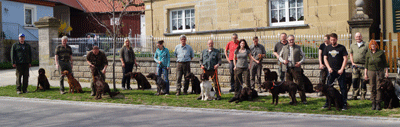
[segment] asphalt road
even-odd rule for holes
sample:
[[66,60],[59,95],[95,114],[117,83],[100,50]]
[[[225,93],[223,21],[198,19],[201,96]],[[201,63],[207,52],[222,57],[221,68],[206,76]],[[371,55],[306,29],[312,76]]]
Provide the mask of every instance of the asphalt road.
[[261,112],[231,110],[209,109],[201,109],[173,107],[140,105],[118,104],[103,103],[83,102],[65,101],[41,99],[15,98],[11,97],[0,97],[0,126],[71,126],[75,127],[82,126],[168,126],[256,126],[321,126],[341,126],[386,126],[398,126],[400,123],[400,119],[392,119],[373,117],[360,117],[338,116],[291,113]]

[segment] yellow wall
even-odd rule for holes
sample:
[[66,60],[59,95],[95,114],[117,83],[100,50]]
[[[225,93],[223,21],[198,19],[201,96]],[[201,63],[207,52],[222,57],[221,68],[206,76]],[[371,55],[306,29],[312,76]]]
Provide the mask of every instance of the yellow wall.
[[[392,11],[393,13],[392,6],[392,0],[385,0],[386,4],[385,9],[385,19],[384,21],[382,16],[381,19],[382,24],[385,20],[386,28],[386,34],[385,38],[388,39],[389,37],[389,33],[392,33],[392,39],[397,39],[397,33],[393,34],[394,30],[393,32],[393,15]],[[382,7],[381,5],[381,10],[382,10],[383,5]],[[381,11],[381,16],[383,12]],[[381,4],[382,6],[382,2],[381,0]]]

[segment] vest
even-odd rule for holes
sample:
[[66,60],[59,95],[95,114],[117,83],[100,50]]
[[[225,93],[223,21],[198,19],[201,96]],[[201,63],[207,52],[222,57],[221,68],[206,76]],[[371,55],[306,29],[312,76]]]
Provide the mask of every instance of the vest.
[[202,53],[203,62],[202,63],[206,71],[207,70],[214,70],[214,66],[217,64],[218,64],[218,56],[217,56],[219,51],[217,49],[213,48],[211,52],[208,52],[208,49],[203,50]]

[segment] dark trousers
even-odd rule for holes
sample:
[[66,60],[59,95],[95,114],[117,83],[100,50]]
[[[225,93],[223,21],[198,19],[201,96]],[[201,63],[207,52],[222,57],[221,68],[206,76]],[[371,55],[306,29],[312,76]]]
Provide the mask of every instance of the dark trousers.
[[216,91],[216,94],[214,94],[218,97],[222,96],[221,95],[221,90],[218,78],[218,74],[217,70],[206,70],[202,73],[204,73],[210,76],[211,77],[214,84],[214,87]]
[[[20,91],[27,92],[28,83],[29,77],[29,64],[16,64],[16,87],[17,91]],[[22,85],[21,82],[21,77],[23,81],[22,80]]]
[[235,80],[236,82],[235,76],[234,65],[233,60],[230,60],[229,68],[230,76],[230,81],[231,89],[233,90],[235,87]]
[[134,63],[125,63],[125,67],[122,68],[123,70],[124,77],[123,75],[122,82],[122,88],[125,88],[125,84],[126,86],[127,89],[131,88],[130,85],[130,81],[131,77],[127,76],[124,75],[127,74],[128,72],[132,72]]
[[[177,65],[176,71],[177,71],[176,75],[177,79],[177,91],[180,91],[182,87],[181,83],[182,79],[182,74],[184,77],[187,76],[190,72],[190,62],[178,62]],[[184,92],[187,92],[189,84],[189,80],[185,80],[184,83]]]
[[[251,88],[250,83],[250,76],[249,69],[247,68],[236,68],[234,75],[235,73],[235,88],[234,86],[235,91],[235,95],[236,97],[239,93],[241,88],[242,88],[242,84],[245,83],[248,88]],[[243,78],[242,78],[244,75],[244,81],[246,82],[243,82]]]
[[324,85],[326,85],[327,82],[326,81],[328,74],[328,70],[325,66],[325,68],[320,70],[320,80],[319,78],[320,82],[321,83]]
[[328,85],[332,84],[335,80],[336,79],[338,80],[339,88],[340,86],[340,91],[343,97],[342,100],[343,98],[343,105],[346,106],[347,106],[347,85],[345,83],[345,69],[341,75],[338,74],[337,71],[334,70],[333,72],[328,74],[328,80],[327,85]]
[[[72,73],[72,69],[71,64],[68,60],[68,62],[62,61],[58,61],[59,65],[59,71],[60,75],[62,75],[62,72],[66,70],[70,73]],[[60,76],[60,91],[64,91],[64,77],[65,76]]]
[[294,78],[296,84],[298,85],[298,89],[300,97],[302,102],[306,102],[306,97],[304,88],[304,84],[303,79],[301,73],[302,73],[301,68],[298,68],[288,67],[286,73],[286,81],[293,81]]
[[[261,86],[261,78],[262,66],[261,62],[260,64],[254,63],[253,64],[251,68],[251,74],[250,83],[252,88],[257,88],[255,87],[260,88]],[[257,86],[254,85],[257,84]]]
[[382,95],[381,97],[382,92],[383,91],[379,90],[379,78],[383,78],[384,76],[384,72],[382,71],[369,71],[367,72],[369,80],[369,84],[371,85],[371,100],[374,105],[374,103],[378,104],[381,103],[382,99]]
[[278,63],[279,67],[278,65],[278,71],[279,77],[281,81],[284,81],[285,73],[285,71],[283,71],[281,63]]
[[169,82],[169,77],[168,79],[169,70],[167,70],[167,67],[157,67],[157,75],[161,77],[162,77],[163,74],[164,76],[163,78],[166,82],[166,86],[164,90],[165,93],[168,94],[169,94],[169,87],[170,89]]

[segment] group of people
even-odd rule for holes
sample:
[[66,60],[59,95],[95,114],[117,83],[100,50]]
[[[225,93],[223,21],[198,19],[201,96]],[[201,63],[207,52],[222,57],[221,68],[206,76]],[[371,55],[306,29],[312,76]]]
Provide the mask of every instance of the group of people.
[[[368,80],[371,86],[371,92],[372,110],[381,110],[380,102],[382,102],[381,93],[377,86],[379,78],[388,77],[388,66],[384,52],[378,48],[379,46],[375,40],[372,40],[368,43],[363,41],[361,33],[356,33],[355,36],[356,43],[351,44],[349,49],[352,68],[352,75],[353,93],[351,99],[356,100],[360,94],[362,100],[365,99],[367,88],[363,80]],[[237,99],[240,90],[243,84],[253,89],[257,89],[261,93],[261,81],[262,61],[266,54],[265,47],[258,42],[258,37],[254,36],[252,45],[248,46],[247,41],[243,39],[238,40],[238,35],[233,33],[232,40],[226,46],[224,53],[229,64],[231,88],[228,92],[234,92],[235,96],[230,100]],[[335,80],[337,80],[343,97],[343,110],[347,110],[347,91],[345,83],[345,69],[348,59],[348,53],[345,46],[337,43],[338,39],[337,34],[333,33],[324,36],[324,42],[319,47],[319,69],[321,69],[320,82],[326,85],[332,85]],[[302,103],[307,104],[305,93],[303,79],[301,76],[302,71],[301,66],[305,60],[305,55],[301,47],[295,44],[295,36],[282,33],[280,36],[280,42],[276,43],[273,53],[278,60],[278,72],[280,81],[295,81],[299,86],[299,92]],[[12,45],[11,54],[12,65],[16,68],[17,82],[17,94],[26,93],[29,75],[29,69],[32,58],[31,49],[29,44],[25,43],[25,34],[19,34],[19,42]],[[173,53],[177,58],[176,74],[177,80],[176,95],[186,95],[189,85],[189,81],[185,79],[183,87],[183,92],[181,92],[182,86],[182,76],[187,76],[190,72],[190,63],[194,57],[194,52],[191,46],[186,43],[186,36],[181,34],[180,39],[181,44],[176,46]],[[214,48],[214,42],[210,39],[207,43],[208,48],[201,52],[199,63],[203,72],[211,77],[214,83],[216,92],[216,100],[221,100],[221,90],[218,79],[218,69],[221,65],[221,55],[220,51]],[[157,48],[154,55],[154,60],[157,64],[157,74],[165,80],[167,85],[163,91],[164,94],[169,94],[169,87],[170,55],[169,50],[163,45],[164,41],[157,41]],[[56,47],[55,52],[55,60],[56,68],[61,72],[65,70],[72,72],[73,65],[72,52],[71,47],[67,45],[68,38],[64,36],[61,44]],[[125,39],[123,47],[120,50],[120,58],[124,75],[125,73],[132,72],[134,65],[138,66],[133,48],[130,45],[129,39]],[[88,65],[98,68],[105,80],[105,75],[108,63],[105,53],[99,50],[99,46],[93,46],[93,49],[88,53],[86,58]],[[130,83],[130,77],[122,77],[122,90],[131,90]],[[60,94],[65,94],[64,89],[64,77],[60,76]],[[95,96],[95,91],[92,83],[92,91],[91,95]],[[322,108],[329,107],[327,102]],[[21,85],[21,78],[23,78],[23,82]]]

